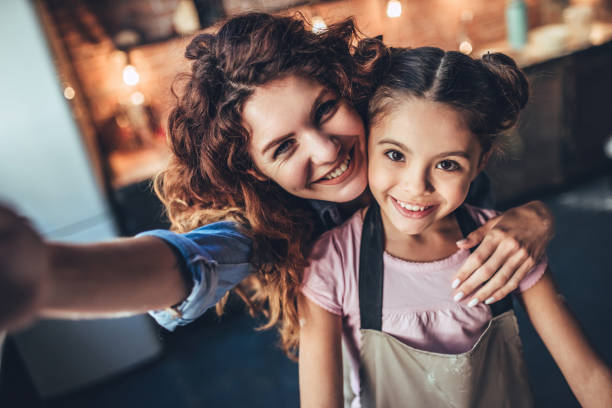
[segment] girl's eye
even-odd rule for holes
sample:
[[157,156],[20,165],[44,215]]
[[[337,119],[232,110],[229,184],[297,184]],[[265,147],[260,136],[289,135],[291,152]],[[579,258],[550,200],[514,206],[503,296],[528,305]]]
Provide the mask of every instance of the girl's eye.
[[283,154],[290,150],[290,149],[296,141],[293,139],[289,139],[284,141],[275,149],[275,150],[273,154],[273,158],[277,158],[278,156]]
[[316,124],[320,124],[324,122],[332,116],[336,111],[338,107],[338,99],[331,99],[324,102],[316,109],[315,114],[314,120]]
[[391,150],[389,151],[388,151],[384,154],[392,161],[403,161],[404,157],[404,155],[400,152],[396,150]]
[[459,164],[457,162],[450,160],[443,160],[436,165],[436,168],[439,169],[450,172],[459,170],[461,168]]

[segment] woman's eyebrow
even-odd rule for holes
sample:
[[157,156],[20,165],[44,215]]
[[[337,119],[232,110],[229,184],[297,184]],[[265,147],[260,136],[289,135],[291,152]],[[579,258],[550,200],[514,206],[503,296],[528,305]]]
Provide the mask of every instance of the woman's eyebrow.
[[311,109],[310,116],[313,120],[315,118],[316,112],[319,106],[320,106],[324,99],[328,94],[332,93],[332,91],[327,88],[323,88],[319,93],[313,102]]
[[267,151],[273,147],[277,145],[294,136],[294,132],[287,134],[274,139],[267,144],[265,146],[262,150],[262,155],[266,154]]
[[[313,102],[311,109],[310,116],[314,117],[318,106],[322,103],[322,100],[331,92],[328,88],[323,88],[316,97]],[[276,145],[281,143],[287,139],[293,137],[294,133],[292,132],[274,139],[264,146],[262,150],[262,155],[267,153],[266,152],[270,149]]]

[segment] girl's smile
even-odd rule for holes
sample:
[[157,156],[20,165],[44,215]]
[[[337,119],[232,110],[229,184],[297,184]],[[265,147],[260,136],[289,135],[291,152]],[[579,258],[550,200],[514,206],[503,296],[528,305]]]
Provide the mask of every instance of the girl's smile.
[[441,227],[445,220],[465,199],[471,182],[483,166],[480,143],[465,125],[459,113],[447,105],[411,96],[395,106],[371,126],[369,145],[369,187],[379,205],[387,236],[420,235],[433,226]]
[[407,217],[417,219],[425,217],[437,209],[437,205],[419,205],[407,203],[391,197],[391,199],[396,208],[399,213]]

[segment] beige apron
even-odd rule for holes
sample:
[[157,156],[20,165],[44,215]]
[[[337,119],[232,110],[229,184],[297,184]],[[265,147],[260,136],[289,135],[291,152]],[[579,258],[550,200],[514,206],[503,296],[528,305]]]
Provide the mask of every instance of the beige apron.
[[[518,332],[518,326],[510,298],[492,305],[493,318],[484,332],[471,350],[460,354],[444,354],[418,350],[381,331],[382,320],[383,236],[378,206],[372,206],[365,216],[360,257],[359,288],[361,323],[360,377],[361,391],[361,407],[391,408],[396,407],[436,408],[509,407],[533,407],[533,401],[522,356],[522,347]],[[464,236],[477,227],[470,215],[462,206],[455,214]]]

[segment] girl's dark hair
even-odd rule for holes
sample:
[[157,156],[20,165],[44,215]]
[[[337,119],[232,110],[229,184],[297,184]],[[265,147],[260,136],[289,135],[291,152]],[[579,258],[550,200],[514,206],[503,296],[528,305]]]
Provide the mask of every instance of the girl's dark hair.
[[525,106],[529,97],[529,86],[526,77],[511,58],[501,53],[488,53],[480,59],[474,59],[459,52],[450,51],[446,52],[438,48],[431,47],[411,48],[393,48],[379,69],[379,84],[370,102],[369,109],[370,122],[381,120],[402,98],[408,95],[446,104],[460,111],[469,129],[478,137],[484,152],[488,152],[494,145],[498,135],[516,124],[519,113]]
[[[352,19],[332,25],[323,33],[314,34],[302,18],[276,16],[260,13],[252,13],[230,18],[213,34],[201,34],[192,39],[184,56],[193,61],[191,73],[186,76],[186,83],[169,118],[168,135],[172,155],[169,165],[156,179],[155,187],[175,231],[184,232],[221,219],[237,220],[252,241],[251,262],[257,271],[244,281],[236,290],[253,313],[262,312],[268,320],[264,328],[278,325],[281,337],[281,347],[290,355],[295,352],[299,332],[296,304],[302,270],[306,264],[304,256],[313,237],[314,214],[305,200],[292,196],[272,181],[261,181],[249,152],[249,134],[242,121],[242,109],[257,87],[288,75],[296,75],[315,80],[350,101],[364,117],[367,106],[367,97],[371,91],[370,75],[378,55],[387,52],[379,40],[360,40]],[[217,308],[219,312],[223,305],[223,300]]]

